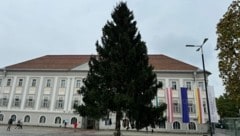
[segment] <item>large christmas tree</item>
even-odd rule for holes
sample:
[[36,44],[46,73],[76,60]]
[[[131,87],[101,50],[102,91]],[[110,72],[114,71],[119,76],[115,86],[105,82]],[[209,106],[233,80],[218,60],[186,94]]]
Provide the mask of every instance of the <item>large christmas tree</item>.
[[101,45],[97,40],[96,46],[97,54],[96,56],[92,56],[89,62],[89,71],[87,77],[83,80],[84,86],[80,89],[79,93],[83,95],[84,104],[76,107],[76,109],[80,115],[98,119],[107,116],[109,112],[116,113],[116,135],[120,135],[121,120],[124,114],[132,122],[133,126],[139,129],[150,125],[154,125],[154,122],[162,116],[162,113],[166,106],[154,108],[151,102],[156,94],[158,88],[162,86],[157,80],[156,75],[153,71],[153,67],[149,63],[146,44],[141,40],[141,36],[136,27],[136,20],[135,22],[133,12],[129,10],[126,3],[120,2],[115,8],[112,14],[112,21],[107,21],[106,25],[103,28],[103,35],[101,39]]

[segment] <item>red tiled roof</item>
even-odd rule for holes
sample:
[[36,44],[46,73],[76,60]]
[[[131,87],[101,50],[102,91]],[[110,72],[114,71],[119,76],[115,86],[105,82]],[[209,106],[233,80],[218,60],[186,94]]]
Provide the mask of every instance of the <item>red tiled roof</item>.
[[167,56],[163,55],[149,55],[149,60],[150,64],[152,64],[153,65],[155,70],[174,70],[187,71],[196,70],[199,68],[194,66],[183,62]]
[[27,61],[13,65],[6,67],[6,69],[23,70],[27,69],[28,70],[55,70],[69,70],[80,65],[85,63],[89,61],[90,57],[90,55],[48,55],[41,57]]
[[[27,61],[20,63],[12,65],[6,67],[7,70],[69,70],[74,68],[80,65],[88,62],[90,58],[90,55],[47,55],[42,57],[41,57]],[[198,68],[189,64],[183,62],[164,55],[149,55],[149,61],[151,65],[153,65],[155,70],[164,70],[169,71],[167,70],[174,71],[174,70],[181,71],[188,71],[197,70]]]

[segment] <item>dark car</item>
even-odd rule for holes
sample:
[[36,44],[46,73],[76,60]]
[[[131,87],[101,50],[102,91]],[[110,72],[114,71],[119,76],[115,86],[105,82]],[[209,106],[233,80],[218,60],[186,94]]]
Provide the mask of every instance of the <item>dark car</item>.
[[227,129],[228,127],[228,125],[222,122],[218,122],[220,123],[216,123],[215,126],[216,128]]

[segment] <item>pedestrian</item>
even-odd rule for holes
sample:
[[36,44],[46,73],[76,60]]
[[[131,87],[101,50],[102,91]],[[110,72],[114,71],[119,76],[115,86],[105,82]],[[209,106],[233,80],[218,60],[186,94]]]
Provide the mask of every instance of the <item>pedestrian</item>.
[[13,119],[11,117],[8,121],[8,124],[7,131],[10,131],[11,127],[13,123]]
[[22,124],[21,120],[18,120],[17,122],[17,126],[14,128],[17,129],[15,128],[22,129]]
[[66,120],[63,121],[64,125],[64,128],[66,128],[68,121]]
[[74,128],[74,132],[76,132],[77,124],[78,126],[77,120],[74,124],[73,122]]

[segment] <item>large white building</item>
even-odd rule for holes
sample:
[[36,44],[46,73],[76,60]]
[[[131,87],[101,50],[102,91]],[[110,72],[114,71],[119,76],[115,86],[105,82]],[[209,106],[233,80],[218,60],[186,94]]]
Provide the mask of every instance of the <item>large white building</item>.
[[[82,85],[82,79],[86,77],[88,70],[88,62],[91,55],[49,55],[16,64],[0,69],[0,124],[6,124],[11,117],[17,120],[21,119],[25,125],[52,126],[60,127],[65,119],[68,123],[67,127],[73,127],[72,123],[77,122],[79,123],[78,128],[85,128],[114,129],[115,120],[114,113],[110,116],[111,121],[102,119],[98,121],[80,117],[79,115],[74,113],[73,104],[82,104],[82,96],[77,93],[77,91]],[[166,102],[166,88],[171,87],[173,91],[173,101],[172,105],[173,109],[173,123],[161,122],[159,127],[154,130],[160,131],[195,131],[199,132],[206,131],[206,125],[198,124],[195,103],[194,87],[199,87],[204,88],[204,81],[203,70],[191,65],[164,55],[149,55],[150,64],[154,65],[154,70],[157,75],[157,79],[163,83],[163,88],[158,90],[157,96],[155,100],[153,100],[153,104],[156,105]],[[190,123],[182,123],[180,89],[180,87],[188,87],[188,98],[190,118]],[[201,93],[203,97],[203,103],[205,118],[206,121],[207,119],[206,95],[204,89]],[[208,71],[207,76],[211,74]]]

